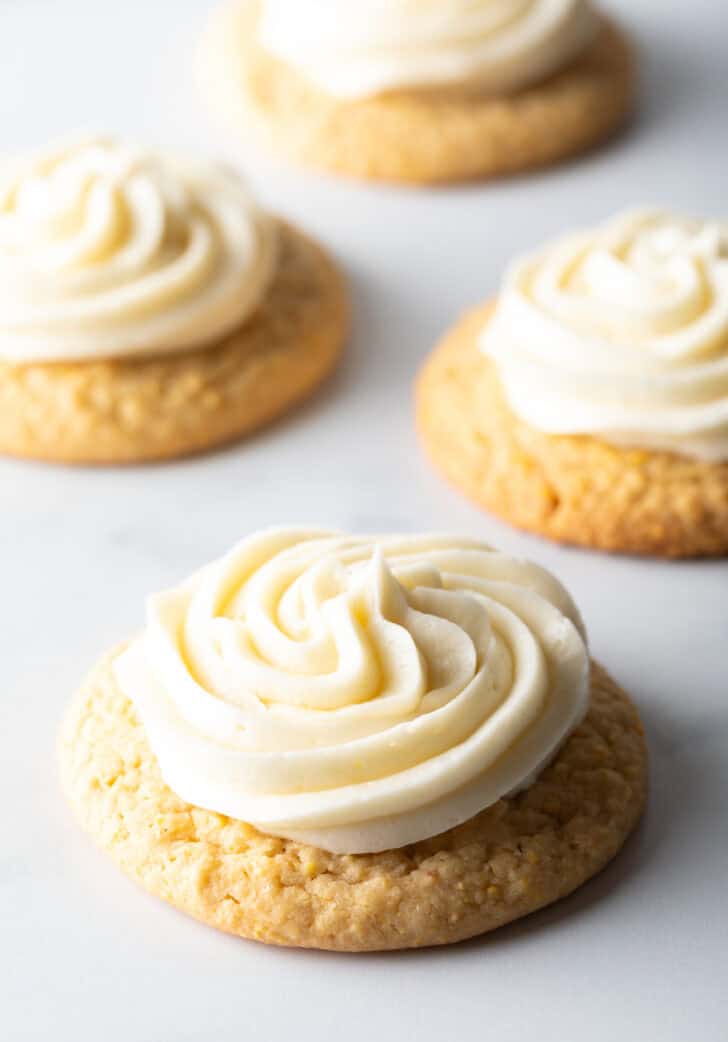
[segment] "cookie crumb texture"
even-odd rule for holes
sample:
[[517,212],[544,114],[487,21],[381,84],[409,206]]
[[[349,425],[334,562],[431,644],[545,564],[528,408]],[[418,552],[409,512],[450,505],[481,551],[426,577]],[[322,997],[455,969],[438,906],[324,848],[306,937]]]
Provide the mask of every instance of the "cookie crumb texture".
[[554,436],[538,432],[515,417],[505,400],[495,365],[479,351],[477,339],[493,307],[492,303],[464,317],[433,352],[419,377],[417,388],[417,422],[427,453],[439,471],[474,501],[514,525],[552,539],[603,550],[668,557],[722,556],[728,553],[728,463],[707,463],[670,453],[615,447],[590,436]]
[[[400,91],[348,102],[327,95],[304,79],[296,70],[258,49],[250,49],[243,57],[241,91],[254,119],[272,147],[301,163],[356,178],[417,183],[449,182],[502,176],[550,164],[596,145],[617,129],[631,109],[634,92],[634,63],[630,45],[619,29],[605,20],[597,39],[578,60],[544,82],[507,97],[495,98],[454,91]],[[254,38],[253,6],[241,18],[240,37]]]
[[615,855],[640,816],[645,801],[647,758],[640,719],[628,698],[596,663],[593,668],[591,708],[587,717],[539,780],[523,794],[500,802],[454,830],[403,849],[368,855],[337,856],[299,843],[265,836],[250,826],[183,802],[165,785],[133,707],[117,687],[110,669],[113,653],[100,663],[71,703],[61,737],[61,766],[64,788],[80,822],[129,875],[153,893],[200,920],[230,933],[273,944],[347,951],[387,950],[450,943],[488,931],[563,897],[601,869]]
[[0,362],[0,453],[71,463],[126,463],[180,456],[201,451],[246,434],[266,423],[309,394],[331,370],[340,355],[348,321],[346,295],[342,279],[323,250],[297,230],[280,221],[278,269],[261,307],[246,324],[215,345],[162,357],[112,361],[16,365]]

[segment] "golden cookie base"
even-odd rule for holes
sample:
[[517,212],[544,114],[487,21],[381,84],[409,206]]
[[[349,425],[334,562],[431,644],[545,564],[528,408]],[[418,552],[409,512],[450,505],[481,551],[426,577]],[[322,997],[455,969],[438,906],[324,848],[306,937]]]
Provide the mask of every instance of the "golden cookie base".
[[614,447],[588,436],[551,436],[535,430],[516,418],[505,400],[495,366],[479,350],[477,340],[493,306],[488,305],[463,317],[433,352],[419,376],[416,393],[418,427],[428,455],[441,473],[475,502],[514,525],[555,540],[603,550],[668,557],[715,556],[728,554],[728,463],[705,463],[671,453]]
[[79,822],[130,876],[152,893],[205,923],[242,937],[280,945],[347,951],[371,951],[447,944],[489,931],[564,897],[601,869],[615,855],[641,815],[647,790],[647,758],[641,723],[632,703],[598,665],[593,666],[591,706],[587,718],[568,740],[553,763],[527,791],[493,806],[458,828],[405,848],[371,855],[335,855],[296,842],[268,837],[243,823],[193,806],[177,798],[165,784],[133,707],[117,687],[110,668],[113,652],[98,665],[72,702],[63,727],[60,750],[63,785]]
[[280,222],[280,253],[277,271],[261,306],[247,323],[218,343],[195,350],[157,357],[126,360],[20,365],[0,364],[0,453],[70,463],[131,463],[197,453],[254,431],[311,393],[333,368],[341,353],[348,322],[346,291],[339,272],[323,250],[295,228]]

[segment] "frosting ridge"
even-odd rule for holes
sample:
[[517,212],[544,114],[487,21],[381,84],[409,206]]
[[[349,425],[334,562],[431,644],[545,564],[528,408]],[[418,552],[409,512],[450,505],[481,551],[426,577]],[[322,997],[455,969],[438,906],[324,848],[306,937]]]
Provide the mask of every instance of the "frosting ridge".
[[445,831],[526,784],[542,769],[584,714],[588,699],[588,656],[579,615],[566,591],[544,569],[507,557],[474,540],[441,536],[354,537],[302,529],[272,529],[253,535],[179,587],[149,598],[146,631],[116,660],[115,671],[122,691],[134,702],[168,785],[186,801],[249,822],[265,832],[296,839],[336,852],[353,853],[394,848]]
[[594,39],[598,19],[587,0],[418,0],[263,0],[258,38],[265,49],[294,67],[324,91],[341,98],[360,98],[391,90],[469,84],[485,93],[506,94],[546,78],[578,55]]
[[505,279],[494,317],[487,324],[480,339],[483,350],[495,360],[508,401],[515,413],[533,427],[554,434],[591,434],[616,444],[675,452],[711,461],[728,459],[728,223],[675,216],[661,211],[642,210],[623,213],[595,229],[571,235],[514,264]]
[[10,362],[69,361],[160,354],[194,348],[219,339],[242,324],[256,309],[269,283],[275,265],[275,235],[272,223],[254,204],[240,179],[230,170],[188,157],[153,152],[109,137],[75,135],[38,152],[3,161],[0,166],[0,358]]

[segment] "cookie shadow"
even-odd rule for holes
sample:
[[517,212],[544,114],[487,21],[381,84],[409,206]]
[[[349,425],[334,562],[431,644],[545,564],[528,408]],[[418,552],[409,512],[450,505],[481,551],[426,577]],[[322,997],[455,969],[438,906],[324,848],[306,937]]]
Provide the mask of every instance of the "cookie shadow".
[[649,23],[633,31],[640,71],[638,83],[638,119],[640,132],[664,124],[672,131],[676,122],[687,118],[692,125],[706,98],[721,99],[725,92],[723,41],[717,37],[691,41],[690,60],[686,61],[684,41],[674,27],[651,17]]

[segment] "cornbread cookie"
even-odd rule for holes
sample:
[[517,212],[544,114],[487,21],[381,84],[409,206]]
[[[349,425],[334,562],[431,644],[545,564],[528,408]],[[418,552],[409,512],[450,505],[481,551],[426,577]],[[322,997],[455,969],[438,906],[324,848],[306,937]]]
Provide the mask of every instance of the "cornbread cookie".
[[667,452],[617,447],[590,436],[544,435],[518,419],[505,401],[495,364],[483,354],[477,341],[493,309],[492,303],[465,316],[434,351],[418,379],[416,398],[418,427],[430,459],[445,477],[479,504],[519,527],[556,540],[607,550],[675,557],[721,555],[728,552],[728,463],[705,462]]
[[301,164],[359,178],[414,183],[449,182],[506,175],[550,164],[592,147],[609,136],[623,122],[632,104],[634,91],[634,62],[631,47],[618,27],[602,18],[596,38],[561,70],[542,81],[509,94],[494,97],[469,89],[403,89],[351,99],[330,96],[289,64],[277,58],[256,43],[257,4],[249,0],[223,12],[208,34],[204,52],[203,73],[208,91],[225,115],[232,133],[250,124],[264,135],[269,145]]
[[63,785],[79,822],[129,875],[150,891],[204,922],[234,934],[275,944],[346,951],[384,950],[450,943],[488,931],[564,897],[603,867],[615,855],[643,812],[647,786],[646,753],[641,722],[629,699],[597,664],[593,665],[589,713],[539,779],[519,795],[502,800],[454,830],[404,848],[377,854],[337,855],[291,840],[272,838],[243,823],[190,805],[174,795],[164,782],[132,703],[121,693],[110,667],[112,654],[98,665],[73,701],[63,727],[60,751]]
[[107,136],[73,135],[33,152],[0,159],[0,263],[5,274],[0,293],[0,452],[66,462],[115,463],[151,460],[199,451],[253,430],[310,392],[331,369],[340,352],[347,322],[345,291],[335,266],[317,245],[258,206],[235,169],[193,155],[159,151]]
[[339,272],[324,251],[297,229],[278,221],[279,251],[275,273],[260,307],[245,324],[213,345],[159,356],[71,363],[56,362],[16,365],[0,361],[0,451],[10,454],[72,463],[122,463],[179,456],[201,451],[255,430],[307,396],[330,372],[340,357],[348,321],[346,292]]

